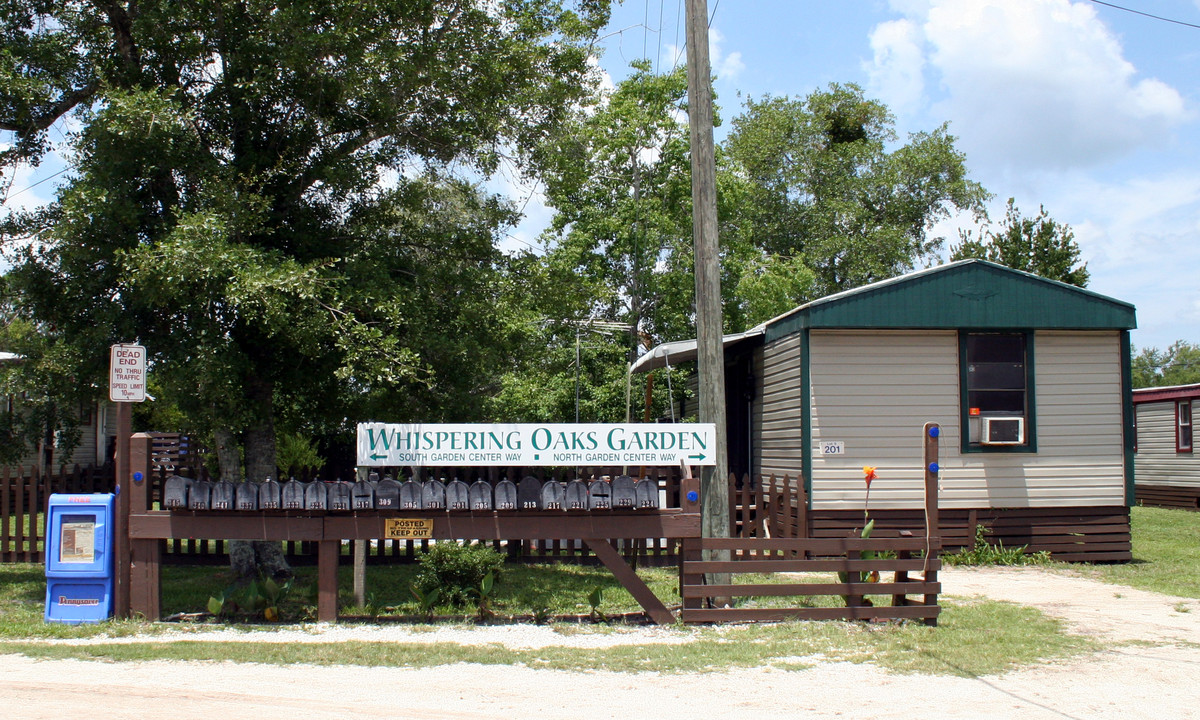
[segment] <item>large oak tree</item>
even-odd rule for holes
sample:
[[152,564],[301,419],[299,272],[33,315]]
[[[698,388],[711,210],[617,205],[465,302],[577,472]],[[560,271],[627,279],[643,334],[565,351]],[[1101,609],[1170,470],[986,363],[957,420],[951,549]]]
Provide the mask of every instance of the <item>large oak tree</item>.
[[284,3],[235,0],[13,1],[1,12],[0,127],[11,138],[0,159],[7,166],[39,162],[54,146],[51,126],[70,116],[70,176],[49,208],[5,217],[3,241],[16,262],[6,281],[20,312],[58,344],[78,351],[78,382],[99,384],[110,343],[137,340],[148,348],[152,373],[198,427],[213,432],[226,476],[238,474],[238,447],[244,448],[245,476],[256,481],[275,474],[275,422],[282,416],[336,419],[399,402],[392,412],[422,411],[429,420],[470,414],[473,372],[491,358],[477,348],[490,331],[504,332],[494,308],[497,231],[513,219],[511,208],[479,191],[478,182],[510,155],[535,168],[538,148],[588,86],[587,39],[607,20],[606,0],[580,0],[571,6],[555,0],[300,0]]

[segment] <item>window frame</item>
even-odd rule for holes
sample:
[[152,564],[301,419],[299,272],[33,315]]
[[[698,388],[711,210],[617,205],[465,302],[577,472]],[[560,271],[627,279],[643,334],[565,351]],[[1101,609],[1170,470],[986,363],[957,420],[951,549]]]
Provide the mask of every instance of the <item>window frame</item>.
[[[1175,419],[1176,453],[1192,453],[1194,444],[1193,416],[1192,412],[1193,407],[1191,398],[1185,398],[1175,400]],[[1183,430],[1186,426],[1187,444],[1183,442]],[[1186,415],[1187,423],[1183,422],[1184,415],[1181,411],[1186,406]]]
[[[1035,334],[1032,330],[960,329],[958,337],[959,351],[961,451],[965,453],[1037,453],[1036,415]],[[1021,335],[1024,339],[1025,401],[1024,422],[1025,442],[1021,444],[1003,445],[989,445],[970,441],[970,415],[968,359],[968,338],[976,335]]]

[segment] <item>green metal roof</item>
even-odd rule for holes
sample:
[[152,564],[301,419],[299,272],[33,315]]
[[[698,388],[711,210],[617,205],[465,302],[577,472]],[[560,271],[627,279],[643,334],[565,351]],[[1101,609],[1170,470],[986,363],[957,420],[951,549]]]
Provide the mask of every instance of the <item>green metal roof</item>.
[[1102,329],[1125,330],[1136,328],[1135,306],[1080,288],[981,260],[972,259],[950,263],[821,298],[801,306],[766,323],[765,341],[770,342],[807,328],[888,329]]

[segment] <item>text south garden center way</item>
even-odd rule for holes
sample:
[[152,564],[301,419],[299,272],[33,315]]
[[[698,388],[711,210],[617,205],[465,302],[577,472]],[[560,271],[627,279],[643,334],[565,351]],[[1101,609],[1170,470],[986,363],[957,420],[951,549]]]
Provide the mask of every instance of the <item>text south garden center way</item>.
[[548,466],[579,464],[645,464],[672,465],[686,460],[690,465],[714,465],[715,426],[709,423],[657,424],[406,424],[360,423],[357,430],[357,459],[360,466],[434,465],[449,466],[482,466],[493,465]]

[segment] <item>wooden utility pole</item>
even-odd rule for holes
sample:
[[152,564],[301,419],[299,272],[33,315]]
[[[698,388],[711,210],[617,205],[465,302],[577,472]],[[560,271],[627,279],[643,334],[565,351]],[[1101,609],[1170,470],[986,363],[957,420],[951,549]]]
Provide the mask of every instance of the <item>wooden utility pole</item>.
[[707,0],[687,0],[687,55],[688,101],[691,153],[697,332],[697,355],[699,379],[699,421],[716,424],[716,466],[701,468],[702,535],[706,537],[730,537],[730,523],[728,484],[728,464],[720,271],[718,249],[711,79],[708,38]]

